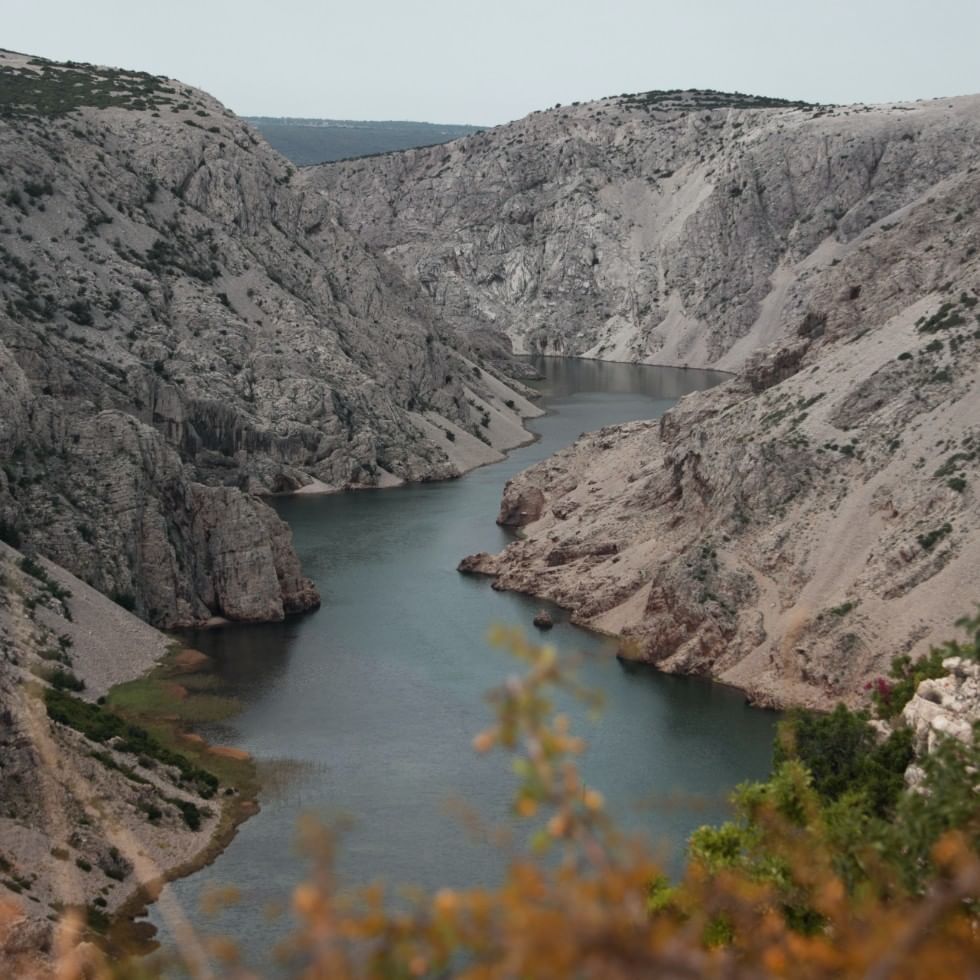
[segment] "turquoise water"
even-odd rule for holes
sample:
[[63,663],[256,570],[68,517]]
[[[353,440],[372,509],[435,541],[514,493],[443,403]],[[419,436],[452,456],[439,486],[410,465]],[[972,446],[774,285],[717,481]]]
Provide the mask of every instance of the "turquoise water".
[[[502,549],[512,537],[493,522],[507,478],[573,441],[582,432],[620,421],[658,416],[683,394],[723,380],[716,373],[560,359],[542,359],[545,416],[530,423],[540,440],[458,480],[373,492],[281,499],[275,507],[290,524],[305,571],[320,587],[324,607],[314,614],[277,625],[233,628],[194,634],[189,642],[216,658],[226,692],[241,698],[245,709],[229,723],[204,734],[253,752],[263,770],[262,808],[214,865],[173,886],[183,905],[193,909],[209,885],[236,884],[247,900],[215,925],[241,939],[254,962],[265,955],[287,926],[267,920],[263,908],[286,897],[307,868],[294,849],[297,818],[307,812],[352,818],[343,840],[339,869],[346,883],[384,880],[426,886],[487,884],[499,879],[507,860],[492,842],[469,831],[446,804],[460,800],[492,824],[507,825],[514,781],[502,755],[475,756],[469,742],[492,718],[482,695],[516,668],[508,656],[485,642],[492,624],[518,624],[530,632],[537,600],[491,590],[489,581],[457,574],[456,563],[467,553]],[[725,818],[725,795],[737,782],[767,775],[775,715],[748,707],[738,692],[700,679],[669,676],[617,663],[607,640],[571,626],[556,609],[557,626],[546,637],[564,653],[585,653],[584,680],[604,693],[606,707],[597,723],[578,710],[574,727],[590,742],[582,767],[621,823],[662,843],[668,865],[676,869],[686,836],[701,823]]]

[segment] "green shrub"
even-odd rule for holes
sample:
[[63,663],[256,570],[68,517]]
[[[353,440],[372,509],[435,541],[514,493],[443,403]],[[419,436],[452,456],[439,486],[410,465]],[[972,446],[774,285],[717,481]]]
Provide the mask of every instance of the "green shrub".
[[13,548],[20,548],[22,541],[20,534],[17,528],[14,524],[0,519],[0,540]]
[[880,744],[865,712],[853,712],[839,704],[832,713],[826,715],[804,711],[793,711],[781,725],[774,752],[774,765],[777,770],[782,763],[795,760],[803,764],[812,776],[812,787],[824,801],[835,801],[846,793],[865,796],[872,813],[880,816],[889,811],[904,786],[904,772],[913,757],[910,734],[904,729],[893,733]]
[[114,602],[126,610],[131,612],[135,611],[137,605],[135,596],[131,593],[125,592],[114,591],[109,594],[109,598]]
[[89,904],[85,910],[85,918],[87,926],[97,933],[105,933],[108,929],[111,922],[110,918],[104,910],[94,904]]
[[939,528],[933,530],[917,537],[917,541],[924,550],[929,551],[941,540],[951,534],[952,530],[951,524],[947,522]]
[[128,722],[103,706],[90,704],[60,690],[51,687],[45,691],[45,702],[48,715],[52,720],[79,731],[92,741],[103,743],[113,738],[119,739],[117,750],[125,753],[150,756],[158,762],[179,769],[182,781],[193,785],[200,794],[206,797],[212,796],[218,788],[218,780],[213,774],[194,765],[187,757],[166,748],[145,730]]
[[886,719],[898,716],[914,695],[922,680],[944,677],[946,672],[942,665],[945,659],[955,657],[976,660],[980,657],[980,615],[960,619],[956,625],[967,632],[969,639],[965,644],[955,641],[947,642],[914,661],[906,654],[893,658],[888,679],[880,678],[867,687],[872,690],[872,698],[878,717]]
[[162,809],[151,803],[140,803],[138,808],[144,812],[149,822],[154,823],[158,822],[163,815]]
[[81,691],[85,689],[85,682],[76,676],[73,672],[62,667],[53,667],[45,663],[32,668],[32,673],[51,685],[55,689],[62,691]]
[[205,812],[193,802],[182,800],[178,798],[168,798],[168,802],[172,803],[179,811],[187,827],[193,831],[199,830]]

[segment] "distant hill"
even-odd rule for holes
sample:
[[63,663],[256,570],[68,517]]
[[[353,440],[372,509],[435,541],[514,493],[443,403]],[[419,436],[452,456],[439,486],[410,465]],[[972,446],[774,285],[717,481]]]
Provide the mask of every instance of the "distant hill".
[[443,143],[479,131],[482,127],[406,121],[365,121],[297,118],[244,117],[257,128],[273,147],[297,165],[306,165],[372,155],[397,150]]

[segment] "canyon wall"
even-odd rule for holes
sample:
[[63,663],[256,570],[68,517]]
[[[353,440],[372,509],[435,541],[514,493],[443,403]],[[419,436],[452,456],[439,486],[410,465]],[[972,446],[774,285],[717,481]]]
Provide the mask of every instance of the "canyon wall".
[[479,348],[458,337],[392,263],[371,254],[343,225],[327,193],[303,187],[293,167],[248,126],[210,97],[177,81],[139,73],[47,61],[0,52],[0,456],[0,521],[8,541],[39,549],[160,626],[186,625],[217,617],[250,620],[273,619],[317,604],[315,589],[300,573],[287,529],[255,494],[387,485],[455,476],[527,438],[520,422],[537,410],[495,374],[495,340],[481,337]]
[[477,332],[488,324],[505,329],[519,349],[642,362],[720,367],[736,372],[733,381],[685,399],[659,422],[635,423],[595,433],[516,478],[506,491],[499,518],[522,532],[501,556],[471,556],[463,568],[495,574],[497,586],[548,597],[571,609],[577,622],[624,637],[624,652],[672,671],[708,674],[744,688],[760,703],[827,705],[838,699],[860,701],[866,684],[899,653],[917,655],[950,635],[953,622],[974,607],[980,562],[980,511],[976,490],[980,455],[980,225],[980,96],[889,106],[817,107],[697,92],[652,93],[551,110],[449,145],[310,169],[302,179],[330,192],[349,226],[425,287],[450,321]]

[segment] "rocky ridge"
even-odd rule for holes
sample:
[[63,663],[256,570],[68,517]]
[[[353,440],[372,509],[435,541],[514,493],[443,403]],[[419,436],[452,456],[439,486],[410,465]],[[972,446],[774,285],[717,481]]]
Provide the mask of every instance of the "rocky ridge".
[[287,529],[255,494],[381,486],[457,475],[527,438],[521,419],[538,411],[496,374],[493,338],[462,342],[393,265],[372,255],[345,226],[327,194],[301,186],[295,171],[248,126],[207,95],[168,78],[0,53],[0,457],[0,537],[48,555],[159,626],[187,625],[215,618],[267,620],[317,605],[315,589],[301,574]]

